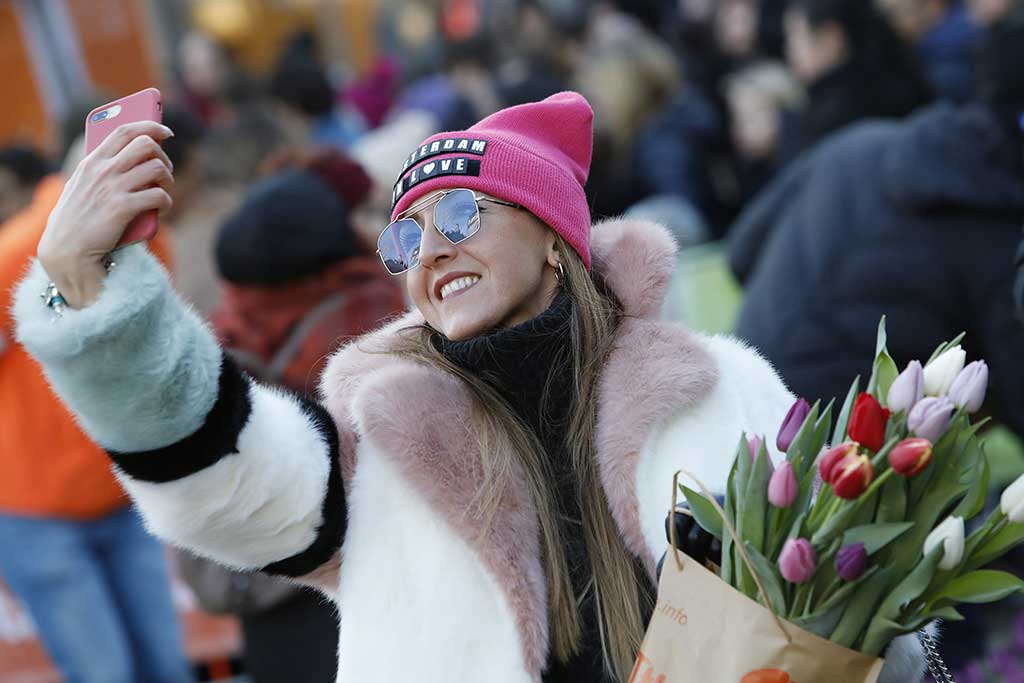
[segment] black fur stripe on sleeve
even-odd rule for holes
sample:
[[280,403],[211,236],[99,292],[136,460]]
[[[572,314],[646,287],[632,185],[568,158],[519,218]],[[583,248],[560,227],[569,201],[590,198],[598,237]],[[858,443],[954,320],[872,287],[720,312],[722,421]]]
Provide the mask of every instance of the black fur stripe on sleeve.
[[268,565],[261,570],[273,574],[291,577],[298,577],[310,573],[331,559],[335,552],[341,547],[347,525],[347,509],[340,472],[339,439],[337,429],[333,419],[323,407],[311,401],[303,400],[302,405],[307,415],[320,431],[328,445],[330,465],[326,494],[322,504],[322,523],[312,544],[303,551],[283,560]]
[[224,355],[219,378],[218,395],[202,426],[192,434],[177,442],[161,448],[145,451],[128,452],[106,451],[114,464],[128,476],[141,481],[156,483],[166,483],[180,479],[200,471],[216,463],[224,456],[236,453],[239,434],[246,424],[251,413],[250,384],[248,379],[232,359]]

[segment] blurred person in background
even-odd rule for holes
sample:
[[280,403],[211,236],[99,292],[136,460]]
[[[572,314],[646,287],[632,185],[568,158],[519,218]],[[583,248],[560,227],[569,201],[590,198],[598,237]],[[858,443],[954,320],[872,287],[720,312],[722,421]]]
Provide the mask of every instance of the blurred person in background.
[[876,0],[905,41],[916,50],[930,85],[937,96],[960,104],[972,98],[975,86],[975,56],[979,32],[977,24],[972,20],[962,0]]
[[580,69],[574,74],[573,85],[591,102],[594,109],[594,148],[591,174],[586,189],[594,216],[616,216],[638,201],[652,194],[668,193],[688,196],[699,192],[689,185],[696,181],[694,167],[700,163],[687,153],[686,145],[706,123],[704,110],[686,111],[690,118],[675,117],[664,111],[678,91],[681,83],[680,66],[667,44],[626,15],[599,17],[606,28],[615,27],[589,51]]
[[[216,242],[217,264],[223,278],[223,298],[211,321],[222,344],[245,370],[265,383],[311,396],[331,350],[352,338],[366,333],[405,308],[401,285],[382,268],[375,253],[378,224],[367,225],[354,222],[354,210],[368,198],[372,181],[356,163],[333,152],[321,153],[292,168],[281,169],[251,189],[241,207],[226,220]],[[179,558],[183,573],[204,608],[216,613],[236,613],[241,619],[244,641],[243,668],[255,683],[333,683],[337,664],[338,628],[335,607],[321,595],[276,577],[236,572],[205,559],[184,555]]]
[[0,226],[31,204],[40,181],[51,172],[51,165],[41,154],[31,147],[22,145],[0,148]]
[[276,107],[277,119],[293,144],[307,143],[312,146],[324,146],[347,150],[366,130],[366,123],[355,109],[339,103],[337,93],[317,52],[313,36],[306,31],[294,37],[284,48],[268,84],[268,91]]
[[787,131],[793,127],[805,102],[805,95],[799,83],[781,63],[762,61],[741,69],[727,78],[723,87],[730,114],[730,135],[734,152],[734,166],[737,197],[734,203],[739,207],[745,206],[773,177],[781,164],[782,147]]
[[912,51],[903,42],[870,0],[791,0],[785,13],[786,55],[791,69],[807,88],[808,102],[793,138],[786,143],[784,156],[788,160],[807,150],[829,134],[854,121],[876,117],[902,117],[930,100],[931,91]]
[[[186,683],[192,680],[191,668],[184,654],[183,639],[172,602],[166,554],[160,542],[148,533],[113,474],[103,451],[83,433],[74,418],[52,392],[37,363],[14,340],[14,323],[10,313],[12,289],[29,265],[65,182],[59,175],[48,175],[32,185],[31,202],[0,225],[0,406],[0,576],[27,607],[48,655],[68,683]],[[161,231],[149,246],[164,264],[170,264],[167,236]],[[0,154],[0,175],[8,167]]]
[[1024,366],[1018,360],[1024,341],[1024,327],[1013,316],[1013,257],[1024,214],[1024,175],[1019,120],[1024,110],[1024,24],[1007,23],[987,39],[981,64],[982,101],[961,107],[938,103],[903,122],[867,122],[835,136],[798,161],[760,195],[736,223],[731,234],[730,263],[747,292],[736,331],[766,354],[796,393],[811,398],[844,397],[851,376],[870,374],[862,359],[872,356],[878,319],[886,315],[890,351],[899,364],[930,357],[936,339],[949,339],[966,330],[973,352],[990,363],[993,414],[1019,434],[1024,434]]

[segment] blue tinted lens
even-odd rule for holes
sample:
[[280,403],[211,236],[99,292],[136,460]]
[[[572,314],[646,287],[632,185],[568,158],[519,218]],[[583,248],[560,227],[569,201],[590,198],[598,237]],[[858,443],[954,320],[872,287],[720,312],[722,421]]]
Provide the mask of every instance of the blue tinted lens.
[[385,265],[391,274],[400,274],[418,265],[422,231],[417,222],[412,219],[404,219],[388,225],[378,238],[378,250]]
[[476,233],[479,228],[479,213],[477,203],[472,191],[467,189],[459,189],[450,192],[443,197],[435,207],[434,214],[435,225],[440,232],[453,243],[457,244]]

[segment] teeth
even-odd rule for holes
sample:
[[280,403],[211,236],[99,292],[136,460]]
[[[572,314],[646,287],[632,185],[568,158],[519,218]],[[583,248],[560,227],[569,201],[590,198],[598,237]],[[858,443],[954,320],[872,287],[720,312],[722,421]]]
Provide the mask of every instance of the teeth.
[[452,294],[468,287],[479,281],[480,277],[476,276],[467,276],[451,281],[441,288],[441,300],[447,299]]

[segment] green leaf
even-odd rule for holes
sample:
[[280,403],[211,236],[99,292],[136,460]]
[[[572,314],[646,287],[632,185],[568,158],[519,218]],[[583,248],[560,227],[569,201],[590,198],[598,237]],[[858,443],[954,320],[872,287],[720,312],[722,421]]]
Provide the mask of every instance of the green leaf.
[[765,590],[766,595],[771,603],[770,607],[779,615],[786,615],[785,597],[782,588],[782,579],[776,568],[750,543],[746,541],[745,546],[748,556]]
[[1024,541],[1024,524],[1009,523],[983,542],[970,557],[969,561],[965,563],[965,570],[975,569],[985,565],[1002,556]]
[[860,376],[858,375],[852,383],[837,419],[831,442],[833,446],[838,445],[846,440],[848,424],[850,415],[857,396],[860,390]]
[[761,552],[764,548],[766,524],[766,518],[768,509],[767,490],[772,471],[771,461],[766,447],[763,443],[757,454],[753,468],[749,476],[739,516],[737,533],[742,540],[750,543]]
[[917,598],[926,590],[937,570],[937,566],[945,549],[940,545],[922,558],[905,578],[897,584],[890,594],[883,601],[878,610],[878,617],[893,620],[897,619],[902,609],[909,603]]
[[990,467],[987,458],[981,457],[980,469],[970,486],[968,493],[951,515],[961,517],[966,520],[974,517],[983,509],[988,491],[990,476]]
[[875,519],[880,523],[897,522],[905,519],[907,506],[906,483],[902,477],[893,477],[883,485],[880,495],[879,505]]
[[839,623],[846,605],[836,605],[826,610],[820,609],[808,615],[793,619],[792,623],[802,629],[823,638],[827,639]]
[[892,383],[898,375],[898,370],[887,349],[886,319],[884,315],[880,320],[878,328],[874,363],[872,374],[869,380],[867,392],[874,396],[883,406],[887,404],[887,394]]
[[[738,588],[738,577],[734,576],[733,549],[732,534],[724,534],[722,541],[722,565],[720,571],[720,575],[723,581],[729,585]],[[728,521],[735,526],[735,504],[734,485],[739,459],[735,458],[727,482],[724,508]]]
[[752,466],[747,443],[747,435],[743,434],[740,439],[740,443],[737,449],[736,458],[737,467],[735,473],[732,492],[737,501],[742,500],[745,493],[747,483]]
[[723,521],[717,510],[705,496],[681,484],[680,488],[687,500],[690,510],[698,524],[706,531],[721,541],[723,537]]
[[850,582],[845,582],[830,596],[819,606],[819,610],[828,610],[837,607],[844,607],[849,596],[857,590],[860,586],[871,578],[880,568],[875,566],[867,569],[863,575],[854,581]]
[[876,346],[875,353],[876,357],[887,351],[887,342],[886,317],[884,314],[880,320],[878,327],[876,339]]
[[869,556],[873,554],[898,538],[914,526],[914,522],[903,522],[904,523],[869,524],[848,529],[843,536],[843,546],[859,543],[864,543],[866,551]]
[[894,575],[891,569],[886,568],[881,570],[859,585],[848,601],[840,621],[830,636],[830,640],[844,647],[850,648],[858,639],[872,617],[883,593],[890,583]]
[[896,637],[916,630],[897,623],[892,620],[879,617],[875,617],[870,623],[864,635],[862,645],[857,649],[868,656],[877,657],[889,642]]
[[978,570],[960,576],[950,581],[932,600],[933,604],[948,600],[959,603],[970,603],[977,604],[994,602],[1024,589],[1024,581],[1007,572],[991,570]]
[[835,401],[833,398],[822,412],[816,423],[814,432],[809,452],[809,464],[813,465],[817,457],[824,447],[827,441],[832,425],[832,417]]
[[965,618],[958,610],[951,606],[947,606],[935,610],[931,610],[928,615],[928,621],[937,619],[954,622],[959,621],[963,621]]

